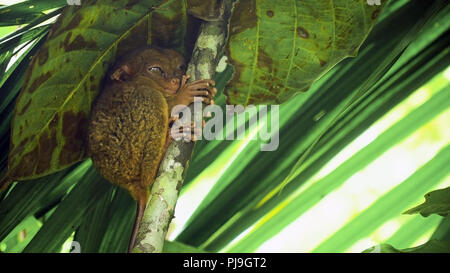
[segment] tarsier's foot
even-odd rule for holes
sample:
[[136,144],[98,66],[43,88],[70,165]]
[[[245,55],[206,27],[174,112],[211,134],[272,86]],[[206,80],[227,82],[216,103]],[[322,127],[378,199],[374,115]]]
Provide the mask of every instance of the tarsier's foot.
[[176,96],[176,104],[188,105],[194,102],[194,97],[200,97],[202,101],[207,104],[214,104],[214,97],[217,93],[217,89],[214,87],[215,83],[213,80],[198,80],[191,82],[187,83],[187,80],[191,77],[188,75],[183,75],[179,90]]

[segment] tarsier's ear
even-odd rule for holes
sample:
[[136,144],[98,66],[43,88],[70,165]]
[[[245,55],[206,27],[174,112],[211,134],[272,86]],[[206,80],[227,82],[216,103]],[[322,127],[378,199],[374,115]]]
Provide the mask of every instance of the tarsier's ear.
[[110,76],[111,80],[120,81],[127,80],[125,79],[133,73],[128,65],[122,65],[114,71],[113,72]]

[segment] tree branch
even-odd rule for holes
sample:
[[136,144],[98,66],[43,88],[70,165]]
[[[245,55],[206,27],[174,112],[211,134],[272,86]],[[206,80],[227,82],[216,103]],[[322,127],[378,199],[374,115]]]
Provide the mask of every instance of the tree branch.
[[[172,141],[168,148],[160,166],[157,177],[152,187],[150,197],[140,225],[135,244],[132,252],[149,253],[158,253],[162,252],[165,237],[167,233],[168,227],[173,217],[175,207],[192,152],[194,146],[193,142],[186,143],[182,141]],[[201,27],[187,72],[191,76],[190,80],[213,78],[217,64],[222,56],[227,39],[228,33],[228,23],[231,12],[232,4],[233,0],[225,0],[222,20],[209,22],[204,22]],[[193,104],[189,108],[194,116]]]

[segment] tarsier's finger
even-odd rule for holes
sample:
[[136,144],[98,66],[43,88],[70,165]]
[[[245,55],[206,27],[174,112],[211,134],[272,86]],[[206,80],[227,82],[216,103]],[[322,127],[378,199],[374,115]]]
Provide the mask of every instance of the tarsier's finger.
[[191,129],[196,128],[196,123],[193,121],[189,122],[185,122],[179,125],[181,126],[178,128],[183,129]]
[[181,82],[181,86],[184,86],[189,78],[190,78],[190,75],[183,75],[182,78]]
[[209,93],[209,96],[211,99],[214,98],[217,93],[217,88],[213,87],[208,87],[210,88],[206,88]]
[[191,130],[186,128],[185,129],[179,132],[175,132],[171,135],[174,137],[175,136],[183,136],[188,135],[198,137],[196,136],[201,136],[202,130],[200,128]]
[[217,93],[217,89],[214,87],[210,88],[208,90],[209,94],[210,92],[210,97],[213,98],[214,98]]
[[211,100],[214,98],[217,93],[217,89],[215,88],[209,88],[207,89],[209,94],[208,95],[208,96],[210,99]]
[[208,85],[215,86],[215,81],[210,79],[205,79],[207,80],[203,79],[205,80],[198,80],[188,83],[187,85],[191,86],[193,85],[204,84]]
[[197,84],[189,85],[188,88],[189,91],[203,90],[201,89],[208,90],[210,92],[212,92],[212,89],[213,87],[207,83],[199,83]]
[[204,102],[206,104],[211,104],[212,99],[209,97],[202,97],[202,102]]
[[196,91],[191,91],[190,94],[194,96],[210,96],[210,92],[205,90],[194,90]]
[[187,123],[186,123],[179,127],[179,129],[177,133],[182,133],[189,134],[189,133],[196,136],[201,136],[202,132],[202,128],[205,124],[204,120],[202,120],[202,127],[198,128],[197,127],[195,122]]
[[192,103],[199,101],[201,101],[201,102],[206,104],[210,104],[211,100],[211,98],[202,96],[194,96],[190,97],[189,101]]
[[198,140],[198,139],[197,135],[201,136],[198,134],[187,132],[178,132],[174,134],[172,134],[172,138],[178,141],[182,140],[186,142],[194,141]]
[[[207,95],[206,96],[202,94],[200,96],[196,95],[195,94],[195,98],[199,98],[203,103],[208,104],[214,105],[214,103],[213,96]],[[196,101],[194,100],[196,99],[192,99],[192,102]]]
[[207,87],[199,88],[195,88],[195,85],[194,87],[190,87],[190,88],[194,88],[196,89],[191,89],[189,92],[190,95],[195,96],[201,96],[208,97],[210,100],[214,98],[215,94],[216,91],[214,90],[215,88],[209,86]]
[[172,135],[172,139],[176,140],[174,141],[179,141],[184,140],[185,142],[184,135]]
[[174,132],[176,133],[181,133],[186,132],[189,128],[190,130],[190,125],[184,124],[186,125],[183,125],[179,126],[177,131]]

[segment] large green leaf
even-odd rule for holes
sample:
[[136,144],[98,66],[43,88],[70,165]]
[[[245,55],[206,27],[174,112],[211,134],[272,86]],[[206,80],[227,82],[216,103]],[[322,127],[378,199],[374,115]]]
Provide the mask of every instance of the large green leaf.
[[[40,177],[64,168],[84,158],[84,136],[91,105],[101,87],[102,80],[109,66],[114,60],[129,51],[149,43],[161,46],[183,49],[187,46],[191,32],[186,32],[187,20],[184,2],[179,0],[165,1],[156,0],[148,1],[109,1],[89,1],[78,7],[67,7],[55,24],[46,43],[33,58],[28,70],[23,87],[17,102],[12,123],[8,176],[10,180],[22,180]],[[160,5],[157,11],[153,12],[154,7]]]
[[312,83],[344,58],[351,56],[356,56],[360,46],[367,36],[377,19],[385,2],[379,6],[368,5],[366,0],[351,1],[345,0],[330,1],[326,0],[300,0],[290,1],[251,0],[247,1],[239,1],[235,6],[230,25],[230,40],[228,46],[228,56],[235,69],[235,76],[227,88],[228,103],[245,105],[254,104],[279,104],[284,102],[295,94],[309,89]]

